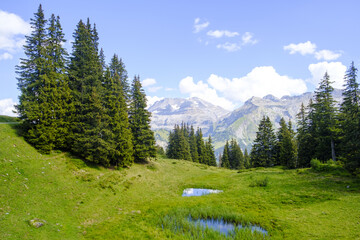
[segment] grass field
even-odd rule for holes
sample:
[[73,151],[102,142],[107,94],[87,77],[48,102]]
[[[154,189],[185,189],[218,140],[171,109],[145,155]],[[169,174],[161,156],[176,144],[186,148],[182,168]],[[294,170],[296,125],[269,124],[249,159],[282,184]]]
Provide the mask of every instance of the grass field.
[[[170,239],[224,238],[210,230],[198,235],[198,229],[188,225],[184,219],[190,214],[194,217],[222,217],[230,221],[256,224],[267,230],[271,239],[360,239],[360,180],[343,173],[335,174],[313,172],[309,169],[293,170],[284,170],[280,168],[254,169],[239,172],[176,160],[162,159],[144,164],[135,164],[130,169],[114,170],[85,164],[81,160],[61,152],[55,152],[50,155],[41,155],[16,134],[15,125],[0,124],[0,239]],[[181,197],[183,189],[190,187],[221,189],[224,193],[195,197]],[[45,225],[39,228],[30,227],[29,220],[36,218],[46,221]],[[248,232],[237,234],[249,239],[258,237]]]

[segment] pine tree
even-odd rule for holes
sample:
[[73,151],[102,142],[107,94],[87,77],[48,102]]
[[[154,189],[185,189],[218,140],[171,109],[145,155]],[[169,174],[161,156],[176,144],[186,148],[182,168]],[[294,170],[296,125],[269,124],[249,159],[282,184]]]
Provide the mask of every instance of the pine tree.
[[274,160],[275,154],[274,150],[276,142],[276,138],[272,128],[272,124],[269,118],[264,116],[259,125],[251,152],[250,156],[253,167],[270,167],[274,165]]
[[127,111],[127,106],[123,94],[120,80],[118,75],[116,73],[112,78],[109,69],[106,70],[104,81],[104,103],[103,103],[106,108],[105,116],[107,117],[106,121],[108,125],[106,130],[102,132],[104,136],[108,136],[106,141],[110,143],[110,148],[108,152],[110,164],[117,166],[130,166],[133,162],[133,155],[132,134],[130,129]]
[[205,145],[203,139],[202,131],[201,128],[198,128],[196,133],[196,137],[197,147],[198,151],[199,163],[206,163],[207,157]]
[[80,20],[74,33],[74,37],[73,50],[70,63],[69,70],[70,85],[72,92],[73,103],[76,110],[72,120],[73,125],[71,134],[72,142],[72,150],[73,152],[89,161],[106,165],[110,164],[107,158],[108,144],[103,138],[102,132],[104,128],[104,120],[102,116],[104,115],[104,108],[102,102],[103,89],[101,84],[103,75],[102,68],[98,53],[97,41],[98,37],[94,35],[94,31],[91,27],[89,20],[86,25]]
[[345,77],[345,81],[343,93],[343,102],[341,103],[340,112],[342,136],[341,146],[342,154],[346,164],[346,166],[350,171],[354,171],[360,167],[360,108],[360,99],[359,101],[360,94],[359,85],[357,82],[357,69],[354,65],[354,62],[352,62],[350,67],[347,71]]
[[197,145],[195,132],[193,127],[191,124],[191,127],[189,139],[189,144],[191,156],[192,161],[195,162],[199,162],[199,159]]
[[121,58],[119,59],[118,55],[114,54],[112,58],[111,57],[110,68],[111,75],[112,77],[116,74],[118,75],[121,83],[122,89],[127,105],[129,105],[131,96],[129,83],[128,82],[128,77],[126,69],[124,64]]
[[213,148],[211,136],[210,137],[209,135],[208,140],[206,143],[206,147],[208,158],[208,165],[211,166],[217,166],[216,159],[214,151],[214,146]]
[[243,154],[240,147],[235,139],[232,139],[230,143],[229,160],[231,170],[232,169],[240,169],[244,168],[244,159]]
[[336,131],[337,133],[336,124],[336,112],[335,101],[333,100],[332,93],[334,89],[331,85],[330,78],[326,72],[317,89],[315,92],[315,100],[313,105],[314,109],[314,114],[312,119],[315,129],[315,137],[317,142],[316,151],[316,157],[322,161],[326,161],[330,159],[336,161],[335,151]]
[[278,130],[277,135],[277,139],[275,147],[275,153],[276,165],[279,165],[286,166],[287,159],[286,156],[281,156],[281,154],[280,154],[283,143],[285,132],[287,131],[288,127],[284,119],[285,118],[281,118],[279,124],[280,124],[280,128]]
[[53,101],[51,109],[52,114],[51,117],[55,123],[55,148],[68,149],[69,147],[69,141],[68,137],[71,126],[71,120],[70,116],[74,111],[73,105],[71,103],[71,91],[69,85],[69,79],[66,71],[68,54],[63,45],[65,43],[64,34],[60,22],[60,16],[55,17],[53,13],[49,21],[48,34],[48,39],[46,48],[47,54],[47,67],[49,72],[49,76],[52,81],[52,88],[48,94],[53,97]]
[[229,143],[230,142],[226,141],[223,152],[221,164],[221,167],[228,168],[230,168],[229,155]]
[[281,165],[290,168],[296,168],[298,164],[297,163],[297,144],[295,139],[295,135],[292,129],[292,125],[290,120],[288,127],[286,124],[282,126],[282,133],[281,142],[279,145],[279,157]]
[[34,19],[31,19],[32,31],[31,35],[26,37],[26,43],[24,47],[26,58],[21,60],[20,64],[17,68],[17,73],[19,74],[18,85],[21,92],[19,99],[20,104],[16,106],[18,114],[23,121],[22,124],[25,139],[42,152],[48,153],[55,148],[64,148],[66,145],[66,139],[69,123],[65,117],[68,115],[70,98],[68,84],[65,72],[66,61],[65,60],[66,52],[61,45],[65,41],[62,31],[59,19],[52,15],[49,22],[49,26],[45,29],[46,21],[41,4],[34,15]]
[[251,168],[251,164],[250,157],[246,148],[245,147],[244,156],[244,166],[246,169]]
[[151,113],[146,110],[146,96],[144,91],[141,85],[140,78],[135,76],[132,84],[131,97],[131,101],[129,110],[130,114],[129,118],[131,130],[133,135],[134,157],[135,162],[141,162],[145,161],[149,158],[156,157],[155,140],[153,131],[150,128],[150,121]]

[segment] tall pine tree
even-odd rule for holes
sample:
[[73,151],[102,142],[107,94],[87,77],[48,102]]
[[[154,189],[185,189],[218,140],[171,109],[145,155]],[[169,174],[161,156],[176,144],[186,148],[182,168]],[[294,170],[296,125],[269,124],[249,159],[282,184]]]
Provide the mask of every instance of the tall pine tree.
[[133,136],[134,158],[135,162],[143,162],[152,157],[156,157],[156,153],[154,133],[150,128],[150,120],[151,114],[146,108],[146,96],[144,91],[142,88],[139,76],[135,76],[132,83],[131,96],[131,101],[129,111],[130,112],[129,121]]
[[251,153],[250,155],[253,168],[254,167],[270,167],[274,165],[275,151],[276,137],[273,130],[272,124],[269,118],[264,116],[260,122],[257,133],[256,134],[256,138],[252,147]]
[[314,109],[313,119],[312,119],[315,129],[315,138],[317,142],[316,151],[316,157],[324,162],[330,159],[334,161],[336,160],[335,144],[336,140],[337,129],[337,125],[335,101],[333,100],[332,93],[334,89],[331,85],[330,78],[326,72],[317,89],[315,92],[315,100],[313,105]]
[[72,142],[71,147],[73,152],[89,161],[106,165],[110,162],[107,157],[107,153],[109,148],[108,143],[103,139],[104,121],[104,108],[102,102],[102,98],[103,90],[102,86],[103,76],[102,66],[98,54],[98,38],[96,30],[93,30],[88,18],[87,25],[80,20],[73,35],[74,39],[69,70],[70,85],[72,92],[73,103],[76,110],[72,120],[73,125],[71,135]]
[[357,81],[357,69],[352,61],[351,65],[347,71],[345,77],[345,81],[343,93],[343,101],[340,108],[340,113],[342,136],[341,147],[341,151],[344,161],[345,159],[346,166],[350,171],[354,171],[358,168],[360,168],[360,102],[359,98],[360,94],[359,85]]

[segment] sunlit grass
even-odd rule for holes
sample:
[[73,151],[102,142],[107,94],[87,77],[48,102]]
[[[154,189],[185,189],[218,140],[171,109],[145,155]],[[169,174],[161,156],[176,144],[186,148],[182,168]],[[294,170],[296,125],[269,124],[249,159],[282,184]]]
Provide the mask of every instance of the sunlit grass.
[[[221,239],[219,233],[209,229],[203,232],[185,219],[190,215],[194,218],[223,218],[230,222],[246,224],[255,224],[267,230],[271,239],[358,239],[360,230],[360,181],[346,174],[332,174],[305,169],[295,170],[285,170],[281,168],[262,168],[239,172],[178,160],[161,159],[145,164],[135,164],[129,169],[114,170],[86,164],[81,160],[62,152],[55,152],[49,155],[41,155],[16,134],[15,125],[1,124],[0,129],[0,239],[167,239]],[[194,197],[180,197],[185,188],[206,188],[223,190],[223,193]],[[28,221],[36,218],[46,221],[45,225],[39,228],[32,228]],[[235,239],[251,238],[249,231],[237,231]],[[187,229],[180,232],[177,228]],[[266,186],[261,186],[264,181]]]

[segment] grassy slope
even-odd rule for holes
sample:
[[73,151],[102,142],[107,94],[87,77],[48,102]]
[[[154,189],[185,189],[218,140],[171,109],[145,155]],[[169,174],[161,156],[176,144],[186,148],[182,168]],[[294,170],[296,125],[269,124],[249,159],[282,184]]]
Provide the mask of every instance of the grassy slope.
[[[135,165],[130,169],[120,171],[84,165],[82,161],[62,153],[56,153],[45,156],[38,153],[21,138],[17,136],[13,126],[4,124],[0,128],[0,239],[162,239],[166,238],[181,239],[181,235],[176,235],[167,229],[163,230],[159,225],[159,219],[171,212],[184,208],[195,209],[226,210],[239,214],[269,230],[273,239],[359,239],[360,227],[360,183],[356,180],[342,176],[329,176],[308,171],[286,171],[276,168],[242,172],[219,169],[188,162],[164,159],[145,165]],[[224,193],[190,198],[181,197],[182,190],[187,187],[204,187],[224,190]],[[46,220],[46,225],[38,229],[28,226],[28,219],[38,218]],[[265,187],[249,187],[256,179],[269,178],[269,185]]]

